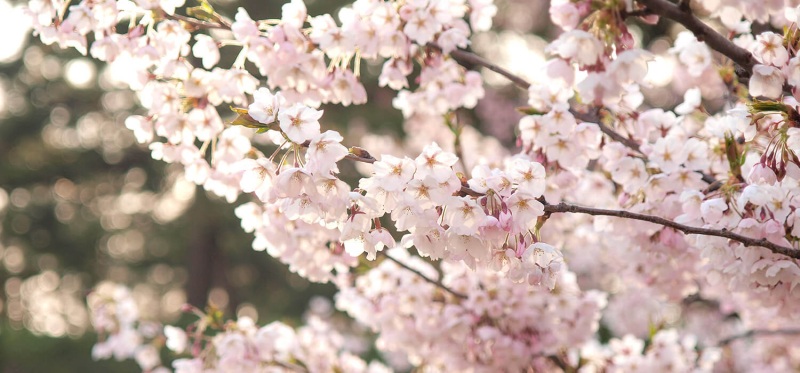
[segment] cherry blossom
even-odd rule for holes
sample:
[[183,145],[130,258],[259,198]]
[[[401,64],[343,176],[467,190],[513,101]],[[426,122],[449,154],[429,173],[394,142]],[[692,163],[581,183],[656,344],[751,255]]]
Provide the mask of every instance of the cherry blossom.
[[780,69],[771,66],[763,65],[756,65],[753,69],[753,76],[750,81],[749,88],[750,94],[755,97],[762,96],[770,98],[777,98],[781,96],[782,92],[782,87],[785,79]]
[[312,109],[300,104],[297,104],[280,111],[278,115],[278,119],[281,128],[286,135],[291,141],[299,144],[309,140],[320,133],[320,125],[318,121],[322,115],[322,111]]
[[[242,7],[230,18],[213,10],[203,20],[181,15],[182,1],[82,1],[77,4],[32,0],[26,13],[41,41],[90,55],[126,72],[122,83],[135,92],[141,106],[124,123],[153,158],[177,165],[188,180],[231,202],[243,200],[235,211],[243,229],[253,235],[252,248],[272,256],[309,281],[334,283],[338,288],[336,307],[376,333],[378,351],[403,353],[413,369],[437,371],[709,371],[713,370],[772,371],[797,369],[800,358],[786,347],[797,343],[795,335],[761,337],[798,321],[800,209],[800,105],[795,97],[800,76],[796,38],[798,11],[779,2],[699,1],[687,10],[663,0],[640,0],[620,2],[553,1],[548,11],[553,22],[565,30],[539,52],[548,54],[532,83],[463,48],[482,48],[470,33],[490,30],[493,16],[502,11],[490,0],[376,2],[360,0],[342,7],[337,14],[312,15],[301,0],[284,3],[280,20],[254,20]],[[260,327],[245,316],[193,334],[182,328],[140,320],[138,307],[125,286],[103,283],[88,297],[94,327],[102,337],[92,350],[93,358],[133,359],[144,371],[163,371],[159,347],[183,354],[171,364],[176,371],[227,370],[253,371],[275,365],[319,371],[388,372],[389,367],[365,361],[344,349],[341,334],[326,322],[311,317],[298,330],[277,322]],[[403,114],[407,138],[402,142],[335,128],[318,108],[323,104],[360,105],[370,102],[361,75],[366,63],[380,68],[379,85],[393,91],[391,104]],[[474,67],[487,67],[519,86],[519,116],[501,118],[517,127],[517,149],[503,149],[499,142],[460,122],[464,109],[479,108],[497,92]],[[659,40],[650,51],[639,45],[624,18],[639,17],[649,22],[668,17],[689,29]],[[651,97],[663,94],[646,84],[658,61],[675,61],[674,81],[666,88],[684,97],[666,104]],[[229,67],[219,61],[222,45],[240,53]],[[751,30],[753,22],[787,30],[786,35]],[[353,161],[363,177],[340,174],[340,164]],[[719,21],[731,34],[719,34],[697,18]]]

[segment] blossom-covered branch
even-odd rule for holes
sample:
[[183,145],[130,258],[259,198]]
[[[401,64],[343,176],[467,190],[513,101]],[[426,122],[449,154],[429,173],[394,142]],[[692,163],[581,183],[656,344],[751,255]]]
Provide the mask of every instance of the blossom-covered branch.
[[[457,49],[450,52],[450,55],[461,64],[468,67],[475,66],[482,66],[501,75],[522,89],[529,89],[530,83],[523,78],[484,58],[465,50]],[[603,123],[599,119],[598,113],[585,113],[574,109],[570,109],[571,113],[582,120],[588,122],[596,123],[602,132],[609,136],[610,138],[623,144],[638,153],[641,153],[639,146],[635,141],[625,137]]]
[[674,4],[666,0],[638,0],[639,3],[644,5],[654,14],[670,19],[679,23],[692,32],[697,39],[705,42],[708,46],[729,58],[744,70],[744,76],[750,76],[757,61],[749,51],[738,46],[721,34],[707,25],[683,7],[683,2],[679,5]]
[[475,65],[482,66],[503,76],[522,89],[528,89],[531,84],[524,79],[474,53],[459,49],[455,49],[450,52],[450,55],[458,61],[461,65],[473,66]]
[[754,329],[722,339],[717,344],[717,346],[722,347],[728,345],[737,340],[742,339],[749,338],[757,336],[777,336],[775,335],[787,336],[800,335],[800,329],[796,328],[789,328],[787,329]]
[[[750,91],[780,100],[757,105],[737,95],[734,111],[703,107],[703,93],[715,89],[707,81],[717,77],[709,47],[694,36],[714,39],[718,34],[682,32],[668,52],[657,54],[639,47],[624,21],[631,1],[552,0],[550,18],[565,31],[547,45],[541,71],[527,81],[466,50],[473,32],[489,30],[496,9],[491,0],[407,1],[358,0],[334,14],[309,15],[302,0],[283,5],[280,19],[255,20],[240,7],[230,23],[207,3],[176,16],[177,1],[123,3],[85,0],[76,5],[37,0],[30,5],[36,31],[46,43],[73,47],[126,72],[122,80],[137,93],[143,109],[124,122],[155,159],[182,165],[187,179],[232,203],[245,194],[249,201],[235,209],[244,230],[254,234],[252,248],[269,254],[309,281],[335,283],[339,289],[335,306],[376,332],[381,351],[401,352],[422,369],[449,371],[549,371],[576,365],[589,370],[710,370],[718,357],[696,351],[691,331],[664,329],[652,335],[654,309],[670,309],[691,293],[721,299],[754,326],[751,308],[763,307],[768,317],[796,320],[800,272],[794,247],[800,239],[798,209],[800,133],[795,116],[797,100],[773,92],[785,82],[800,84],[800,59],[792,41],[770,32],[754,36],[736,14],[747,14],[747,3],[726,2],[723,12],[761,65],[754,65]],[[321,125],[321,104],[359,105],[369,98],[360,76],[362,60],[381,67],[377,85],[397,91],[391,103],[405,118],[407,149],[338,131]],[[442,125],[441,118],[458,110],[475,108],[486,93],[476,65],[495,71],[527,91],[526,115],[518,122],[518,149],[504,149],[494,138]],[[688,77],[683,100],[676,108],[661,108],[641,90],[657,57],[673,59],[676,75]],[[271,347],[248,339],[258,328],[241,325],[246,335],[230,329],[230,340],[246,340],[208,364],[271,364]],[[341,179],[339,163],[343,159],[370,164],[357,180]],[[600,344],[594,341],[602,316],[616,335],[637,334]],[[239,51],[234,63],[220,62],[220,46]],[[716,190],[707,183],[728,172],[736,176]],[[351,269],[380,255],[388,257],[365,271]],[[376,152],[342,145],[345,136]],[[606,224],[580,214],[619,217]],[[230,126],[224,125],[230,106],[239,115]],[[657,225],[643,233],[634,219]],[[628,327],[639,311],[644,327]],[[120,330],[112,320],[104,325],[111,335]],[[123,317],[126,334],[136,324]],[[458,132],[465,160],[452,136]],[[119,20],[130,22],[130,28],[115,28]],[[797,17],[780,13],[794,27]],[[684,1],[679,11],[693,19]],[[564,356],[565,366],[547,356]],[[488,121],[500,115],[482,115],[475,116]],[[453,169],[460,161],[467,175]],[[231,32],[204,32],[217,27]],[[275,334],[262,332],[269,343]]]
[[688,226],[671,220],[651,215],[643,214],[622,210],[614,210],[586,207],[566,203],[562,202],[557,204],[546,204],[543,210],[547,213],[577,213],[598,216],[609,216],[649,222],[672,228],[683,232],[687,234],[693,234],[711,236],[726,238],[741,243],[746,246],[757,246],[764,247],[775,253],[787,256],[796,259],[800,259],[800,250],[775,244],[765,238],[761,239],[752,238],[731,232],[726,229],[714,229]]
[[418,276],[427,282],[432,284],[458,298],[462,299],[466,299],[468,297],[466,295],[455,291],[442,283],[441,280],[435,280],[427,276],[421,272],[411,267],[402,261],[397,259],[393,257],[388,253],[386,254],[382,254],[382,256]]

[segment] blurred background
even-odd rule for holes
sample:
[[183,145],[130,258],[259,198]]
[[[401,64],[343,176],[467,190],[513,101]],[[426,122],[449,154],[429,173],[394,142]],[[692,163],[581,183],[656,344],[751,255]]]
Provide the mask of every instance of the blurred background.
[[[247,200],[244,196],[232,205],[185,180],[180,169],[151,159],[149,150],[137,144],[131,132],[124,127],[125,117],[140,112],[134,93],[124,90],[113,72],[79,53],[46,46],[30,35],[20,8],[24,4],[0,0],[0,147],[0,372],[138,371],[135,362],[91,361],[91,348],[97,337],[92,334],[84,296],[100,281],[112,281],[130,286],[145,319],[181,324],[182,306],[187,303],[203,308],[209,302],[226,311],[227,317],[248,316],[263,324],[277,319],[297,326],[310,304],[324,304],[336,292],[332,285],[310,284],[264,253],[251,250],[252,236],[242,231],[232,209]],[[494,21],[498,32],[475,35],[472,47],[480,54],[493,56],[493,61],[532,80],[545,59],[542,49],[557,32],[549,22],[547,1],[508,0],[496,2],[500,11]],[[358,108],[325,107],[324,126],[364,140],[364,144],[402,143],[405,123],[391,102],[395,92],[376,86],[381,64],[372,64],[362,70],[370,102]],[[514,146],[514,128],[520,116],[514,108],[525,105],[526,95],[498,76],[486,72],[487,94],[475,110],[463,113],[464,121],[479,133],[496,137],[495,147],[510,149]],[[673,77],[674,60],[658,59],[651,92],[644,93],[661,105],[673,106],[681,101],[668,85]],[[279,18],[282,1],[210,1],[220,13],[232,16],[239,5],[246,8],[254,19]],[[335,11],[344,1],[306,0],[310,16]],[[670,41],[656,38],[645,42],[662,53]],[[219,65],[228,67],[239,51],[231,49]],[[344,178],[358,175],[353,165],[342,164]]]

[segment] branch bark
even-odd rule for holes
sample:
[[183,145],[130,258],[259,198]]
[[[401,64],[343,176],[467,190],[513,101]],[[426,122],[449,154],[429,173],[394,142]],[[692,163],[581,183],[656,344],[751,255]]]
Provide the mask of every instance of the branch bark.
[[385,253],[382,255],[387,259],[393,262],[407,270],[415,274],[424,280],[460,299],[467,299],[468,297],[464,294],[455,291],[451,289],[445,285],[439,280],[435,280],[428,277],[419,271],[409,266],[397,259]]
[[[456,61],[463,66],[482,66],[503,76],[516,85],[521,88],[526,89],[530,88],[530,83],[524,79],[493,63],[487,60],[482,57],[467,51],[456,49],[449,53]],[[439,47],[434,45],[435,48],[441,50]]]
[[[449,53],[458,63],[467,68],[471,68],[477,65],[484,67],[505,77],[520,88],[526,89],[531,85],[526,80],[500,67],[485,59],[470,52],[457,49]],[[570,107],[570,112],[576,119],[597,124],[600,130],[613,140],[621,143],[630,149],[642,155],[639,144],[635,141],[624,136],[602,122],[599,117],[597,111],[593,113],[583,113]],[[699,172],[702,176],[702,180],[716,187],[711,191],[718,189],[718,181],[712,176],[703,172]],[[435,48],[439,48],[437,45],[431,45]]]
[[[800,260],[800,250],[777,245],[765,239],[757,239],[744,236],[725,230],[718,230],[687,226],[660,217],[621,210],[607,210],[560,203],[556,205],[545,204],[545,213],[579,213],[593,215],[611,216],[635,220],[646,221],[675,229],[686,234],[695,234],[720,237],[739,242],[747,246],[758,246],[766,248],[775,253]],[[729,41],[688,12],[665,0],[639,0],[655,13],[679,22],[695,33],[698,38],[705,37],[708,45],[730,58],[751,73],[755,61],[750,53]],[[464,66],[479,65],[502,75],[521,88],[527,89],[531,85],[527,81],[479,56],[469,52],[456,49],[449,54]],[[622,143],[634,151],[640,152],[638,144],[626,138],[609,127],[595,120],[600,127],[601,131],[613,139]],[[454,295],[461,298],[465,296],[450,289],[387,255],[389,259]],[[370,156],[361,156],[351,153],[346,156],[350,160],[373,164],[376,160]],[[482,194],[462,185],[461,192],[467,195],[478,196]],[[711,184],[717,182],[710,176],[703,173],[703,179]],[[575,118],[581,118],[582,114],[574,111]],[[223,28],[226,25],[216,25]],[[438,45],[433,47],[439,49]]]
[[[481,66],[497,73],[506,78],[521,89],[528,89],[531,84],[524,79],[493,63],[480,56],[467,51],[456,49],[449,54],[459,63],[467,68],[471,68],[475,66]],[[604,133],[614,140],[623,144],[627,147],[641,154],[638,144],[634,141],[623,136],[601,122],[596,114],[588,114],[580,112],[570,108],[570,112],[578,119],[582,121],[596,123],[603,133]],[[439,49],[438,46],[432,45],[432,47]]]
[[695,227],[684,225],[661,217],[620,210],[612,210],[586,207],[564,203],[563,202],[556,205],[546,204],[543,210],[547,213],[576,213],[597,216],[609,216],[649,222],[678,230],[686,234],[694,234],[726,238],[741,243],[746,246],[758,246],[766,248],[774,253],[790,257],[796,259],[800,259],[800,250],[775,244],[765,239],[757,239],[745,236],[723,229],[718,230],[714,229]]
[[716,346],[723,347],[739,339],[748,338],[756,336],[767,335],[783,335],[787,336],[792,335],[800,335],[800,329],[794,328],[796,329],[780,329],[774,330],[758,329],[750,330],[746,332],[728,337],[719,341]]
[[666,0],[638,0],[639,3],[646,6],[652,13],[679,23],[685,27],[695,35],[699,40],[703,41],[711,48],[729,58],[745,72],[745,76],[749,77],[752,73],[753,66],[757,63],[755,59],[750,52],[736,45],[721,34],[704,23],[689,11],[679,5],[674,4]]
[[[622,210],[613,210],[579,206],[562,202],[556,205],[544,203],[544,211],[549,214],[556,213],[577,213],[598,216],[609,216],[627,219],[645,221],[671,228],[687,234],[694,234],[726,238],[741,243],[746,246],[758,246],[766,248],[774,253],[790,257],[796,259],[800,259],[800,250],[775,244],[765,239],[757,239],[745,236],[723,229],[719,230],[715,229],[687,226],[661,217]],[[462,185],[460,192],[466,195],[478,197],[484,194],[473,190],[466,186]],[[356,161],[368,163],[375,163],[375,158],[363,158],[350,154],[346,158]],[[390,260],[397,261],[387,256]],[[426,278],[429,282],[436,283]],[[405,267],[402,263],[397,263]]]

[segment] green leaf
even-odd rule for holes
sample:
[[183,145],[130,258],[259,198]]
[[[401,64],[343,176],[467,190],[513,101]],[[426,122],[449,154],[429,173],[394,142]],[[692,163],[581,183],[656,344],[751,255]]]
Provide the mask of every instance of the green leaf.
[[210,14],[214,14],[216,13],[213,7],[208,1],[204,0],[200,0],[199,2],[202,9],[206,11]]
[[207,21],[214,21],[215,19],[213,9],[209,12],[204,6],[198,6],[196,7],[191,7],[187,9],[187,14],[200,20]]
[[235,118],[230,124],[236,126],[236,125],[243,126],[249,128],[265,128],[266,126],[255,120],[247,114],[239,114],[236,119]]
[[535,109],[531,107],[520,107],[516,108],[516,110],[521,113],[527,115],[542,115],[547,113]]
[[230,110],[238,114],[243,115],[248,115],[249,113],[248,109],[244,108],[239,108],[231,106],[230,105]]
[[738,146],[732,133],[725,133],[725,149],[727,158],[732,175],[736,177],[737,179],[742,180],[741,164],[743,164],[744,154],[740,154],[739,151]]
[[750,113],[752,114],[761,113],[771,113],[780,112],[788,114],[793,110],[789,105],[779,102],[775,101],[764,101],[754,100],[753,102],[747,105]]

